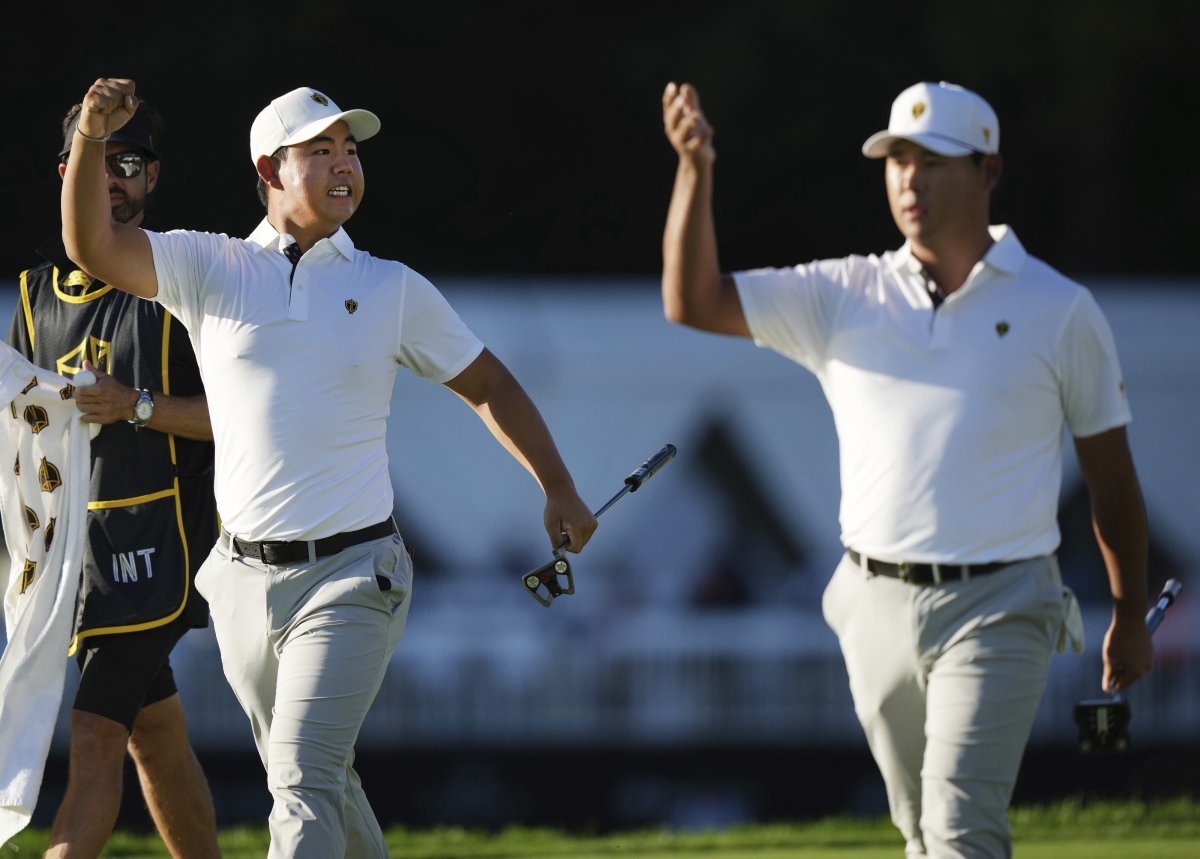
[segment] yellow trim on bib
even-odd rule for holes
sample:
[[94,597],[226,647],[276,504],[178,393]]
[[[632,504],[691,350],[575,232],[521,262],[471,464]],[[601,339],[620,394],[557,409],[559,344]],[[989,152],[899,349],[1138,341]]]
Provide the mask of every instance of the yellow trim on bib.
[[35,334],[32,314],[32,310],[28,290],[27,279],[28,269],[20,273],[20,290],[22,306],[28,334],[29,338],[30,351],[31,355],[35,347]]
[[70,272],[65,279],[67,285],[82,285],[84,289],[83,295],[75,296],[62,291],[59,285],[59,271],[57,267],[53,267],[52,274],[53,291],[58,298],[66,303],[77,304],[83,304],[99,298],[115,288],[110,284],[106,284],[94,292],[86,292],[95,281],[87,276],[84,272],[77,270]]
[[175,488],[163,490],[155,493],[128,498],[103,501],[89,501],[87,506],[89,510],[114,509],[158,500],[176,495],[178,491],[177,482]]

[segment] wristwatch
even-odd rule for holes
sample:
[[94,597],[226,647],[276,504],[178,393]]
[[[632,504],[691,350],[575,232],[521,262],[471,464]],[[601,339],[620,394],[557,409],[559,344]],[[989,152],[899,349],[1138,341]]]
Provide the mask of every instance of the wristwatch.
[[139,428],[144,426],[151,420],[154,409],[154,402],[151,392],[147,389],[139,389],[139,396],[133,408],[134,417],[130,422]]

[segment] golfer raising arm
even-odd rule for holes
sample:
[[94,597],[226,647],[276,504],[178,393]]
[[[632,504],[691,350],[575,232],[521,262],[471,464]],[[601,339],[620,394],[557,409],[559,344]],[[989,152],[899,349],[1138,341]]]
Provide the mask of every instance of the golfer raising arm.
[[1064,425],[1070,431],[1092,502],[1093,524],[1107,569],[1114,610],[1103,653],[1105,687],[1126,688],[1151,668],[1152,651],[1146,623],[1146,515],[1124,428],[1130,416],[1112,334],[1092,294],[1028,253],[1008,226],[989,225],[989,203],[1001,173],[998,120],[978,94],[948,83],[919,82],[894,99],[889,127],[864,142],[863,154],[882,160],[887,199],[904,243],[898,250],[725,275],[719,270],[712,201],[715,154],[712,131],[692,86],[669,84],[663,95],[663,126],[679,160],[664,236],[663,301],[667,319],[707,331],[747,337],[788,357],[817,375],[832,410],[839,438],[842,500],[839,520],[846,552],[823,595],[824,614],[841,644],[856,710],[886,785],[893,820],[906,839],[909,856],[996,858],[1012,856],[1006,809],[1072,595],[1064,591],[1055,557]]
[[215,492],[224,530],[196,579],[197,589],[208,599],[227,677],[250,720],[272,794],[270,857],[387,857],[382,835],[352,766],[354,742],[405,625],[412,578],[411,560],[391,519],[393,500],[385,441],[386,418],[398,366],[445,385],[469,403],[501,443],[535,476],[546,494],[544,522],[551,543],[580,552],[596,527],[538,411],[509,371],[487,350],[428,281],[404,265],[357,250],[342,227],[357,209],[365,186],[357,147],[381,127],[376,115],[364,110],[343,111],[319,90],[301,87],[272,100],[250,127],[250,150],[267,216],[246,240],[202,232],[152,233],[112,221],[104,179],[104,140],[128,121],[138,104],[133,81],[101,78],[86,94],[68,163],[62,199],[63,237],[69,256],[92,275],[159,303],[182,320],[195,347],[207,389],[216,449]]

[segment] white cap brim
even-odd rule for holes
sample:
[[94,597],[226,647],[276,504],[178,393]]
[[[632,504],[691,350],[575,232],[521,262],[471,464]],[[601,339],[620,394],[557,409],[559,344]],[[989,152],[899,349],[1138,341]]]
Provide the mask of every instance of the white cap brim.
[[958,157],[967,155],[979,150],[941,135],[929,134],[897,135],[884,130],[867,138],[862,147],[862,154],[869,158],[885,158],[893,142],[900,140],[907,140],[941,155],[949,157]]
[[352,109],[331,116],[323,117],[298,129],[291,135],[280,141],[279,146],[289,146],[299,144],[318,136],[337,122],[344,120],[348,125],[350,132],[357,141],[361,142],[377,134],[381,127],[381,122],[374,113],[361,109]]

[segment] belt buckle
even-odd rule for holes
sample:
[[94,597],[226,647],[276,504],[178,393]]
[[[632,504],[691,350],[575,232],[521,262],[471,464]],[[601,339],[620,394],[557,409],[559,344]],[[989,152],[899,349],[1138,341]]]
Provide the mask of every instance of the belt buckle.
[[907,584],[910,583],[910,576],[913,565],[908,562],[898,562],[896,565],[898,577],[901,581]]

